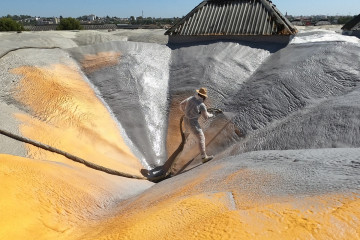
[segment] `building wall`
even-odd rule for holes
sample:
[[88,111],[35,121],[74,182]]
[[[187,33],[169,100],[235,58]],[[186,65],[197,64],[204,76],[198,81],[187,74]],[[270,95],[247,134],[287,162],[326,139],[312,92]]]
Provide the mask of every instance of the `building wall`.
[[343,35],[355,36],[359,38],[360,38],[360,30],[356,31],[343,31]]
[[256,35],[238,36],[229,36],[225,35],[215,36],[207,35],[209,36],[185,36],[173,35],[169,35],[169,44],[195,43],[203,42],[218,41],[239,41],[260,42],[266,42],[283,43],[287,43],[295,36],[293,35],[278,35],[260,36]]

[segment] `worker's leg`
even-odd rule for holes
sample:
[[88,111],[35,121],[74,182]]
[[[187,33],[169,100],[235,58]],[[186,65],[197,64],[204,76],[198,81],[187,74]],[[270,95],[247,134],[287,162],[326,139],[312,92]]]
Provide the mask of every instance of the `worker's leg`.
[[185,140],[187,140],[188,136],[189,138],[190,132],[192,132],[191,127],[192,129],[189,119],[186,117],[184,117],[184,130]]
[[198,142],[199,150],[202,157],[204,157],[206,156],[205,137],[203,132],[197,119],[190,119],[189,122],[191,126],[191,130],[197,138]]
[[207,156],[206,153],[205,146],[206,148],[205,143],[205,137],[203,131],[200,129],[196,135],[199,143],[199,150],[201,154],[202,158]]

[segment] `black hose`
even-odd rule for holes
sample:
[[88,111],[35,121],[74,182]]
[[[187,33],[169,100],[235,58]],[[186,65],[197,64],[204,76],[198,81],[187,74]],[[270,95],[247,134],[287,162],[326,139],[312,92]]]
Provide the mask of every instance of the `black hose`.
[[42,149],[59,154],[69,159],[82,164],[86,166],[95,170],[101,171],[109,174],[119,176],[133,179],[148,180],[146,177],[139,176],[133,175],[126,173],[121,172],[101,166],[87,161],[83,159],[66,152],[45,144],[20,136],[14,134],[0,129],[0,134],[4,135],[11,138],[22,142],[27,143]]
[[[98,165],[87,161],[83,159],[61,150],[53,147],[34,140],[23,137],[0,129],[0,134],[4,135],[11,138],[22,142],[27,143],[42,149],[52,152],[56,153],[76,162],[80,163],[90,168],[110,174],[127,178],[143,180],[148,180],[156,183],[171,177],[171,172],[173,165],[181,152],[182,152],[186,141],[185,135],[182,124],[184,119],[184,115],[180,119],[179,127],[181,136],[181,142],[179,146],[169,158],[164,165],[159,168],[162,173],[161,175],[155,176],[151,173],[158,169],[149,171],[149,170],[142,169],[141,172],[144,176],[139,176],[121,172]],[[221,109],[211,108],[207,110],[212,113],[222,113]]]
[[[180,126],[179,126],[181,137],[181,142],[179,146],[168,159],[163,166],[154,169],[149,171],[144,169],[141,171],[143,175],[147,176],[148,180],[156,183],[171,177],[171,172],[173,165],[176,161],[176,160],[179,155],[183,150],[185,143],[186,139],[185,138],[185,134],[183,130],[182,124],[184,119],[183,115],[180,119]],[[160,169],[161,175],[154,176],[153,173],[154,172]]]

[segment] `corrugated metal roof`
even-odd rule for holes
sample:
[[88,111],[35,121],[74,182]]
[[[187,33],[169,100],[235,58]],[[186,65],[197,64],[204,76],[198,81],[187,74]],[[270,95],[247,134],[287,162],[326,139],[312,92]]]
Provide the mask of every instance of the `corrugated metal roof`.
[[355,17],[347,23],[344,25],[342,29],[344,30],[351,31],[359,31],[360,29],[360,13],[359,15]]
[[182,19],[164,34],[169,35],[196,36],[199,35],[291,35],[297,32],[296,28],[285,18],[271,1],[265,0],[206,0],[201,3]]

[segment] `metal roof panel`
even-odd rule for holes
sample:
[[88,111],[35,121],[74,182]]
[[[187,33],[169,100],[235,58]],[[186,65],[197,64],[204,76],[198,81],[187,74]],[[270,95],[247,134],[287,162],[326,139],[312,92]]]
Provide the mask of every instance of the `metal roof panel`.
[[360,13],[359,15],[355,17],[347,23],[342,27],[343,30],[352,31],[356,31],[360,30]]
[[296,28],[285,18],[271,1],[267,0],[205,0],[196,7],[187,15],[165,33],[167,35],[196,36],[199,35],[292,35],[298,32]]

